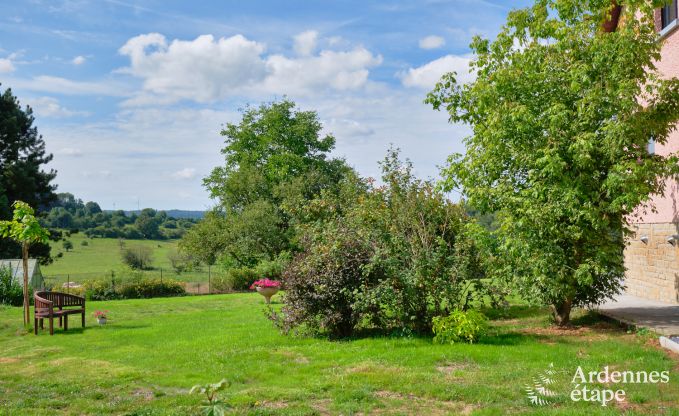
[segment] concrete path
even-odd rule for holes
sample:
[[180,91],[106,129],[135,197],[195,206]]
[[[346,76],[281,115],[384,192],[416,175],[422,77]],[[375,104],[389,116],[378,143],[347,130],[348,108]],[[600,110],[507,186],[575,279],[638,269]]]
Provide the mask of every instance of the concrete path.
[[651,329],[662,335],[679,335],[679,304],[669,304],[645,299],[629,295],[619,295],[615,301],[610,301],[598,307],[600,313],[623,322],[637,326]]

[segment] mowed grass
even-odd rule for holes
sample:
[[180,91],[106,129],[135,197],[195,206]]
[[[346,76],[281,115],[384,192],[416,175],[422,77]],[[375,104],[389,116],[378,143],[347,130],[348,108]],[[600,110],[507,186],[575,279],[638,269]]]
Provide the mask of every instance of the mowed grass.
[[[88,303],[88,324],[82,331],[75,318],[67,334],[58,329],[54,336],[25,334],[21,328],[21,308],[0,309],[0,415],[88,414],[175,415],[198,414],[201,397],[187,394],[193,384],[215,382],[225,378],[233,383],[222,395],[234,414],[271,415],[379,414],[426,415],[449,414],[497,415],[504,414],[612,415],[620,413],[646,415],[679,414],[679,377],[676,358],[659,349],[653,337],[625,332],[612,324],[595,320],[580,328],[566,331],[550,329],[545,310],[516,307],[492,322],[492,333],[478,344],[433,345],[429,338],[368,337],[342,341],[282,336],[263,315],[264,301],[257,293]],[[618,370],[671,371],[669,384],[630,384],[609,386],[626,391],[626,402],[603,407],[596,403],[572,402],[568,396],[577,365],[586,371],[601,370],[605,366]],[[553,363],[555,372],[553,390],[561,394],[549,406],[530,406],[524,388]],[[90,314],[96,309],[109,309],[110,323],[99,328]]]
[[[62,252],[64,257],[54,259],[52,264],[41,267],[42,272],[49,282],[54,281],[59,287],[68,279],[73,282],[79,283],[90,279],[109,279],[112,271],[117,278],[125,278],[124,266],[121,257],[120,242],[115,238],[87,238],[82,232],[66,238],[73,243],[73,249],[67,252],[63,247],[63,241],[51,242],[53,257]],[[149,247],[152,251],[152,270],[145,271],[143,274],[154,277],[159,277],[162,269],[163,277],[166,278],[187,281],[207,281],[207,270],[183,273],[179,275],[173,271],[168,255],[177,250],[178,240],[124,240],[124,247],[133,249],[139,247]],[[87,245],[83,246],[82,241],[87,241]]]

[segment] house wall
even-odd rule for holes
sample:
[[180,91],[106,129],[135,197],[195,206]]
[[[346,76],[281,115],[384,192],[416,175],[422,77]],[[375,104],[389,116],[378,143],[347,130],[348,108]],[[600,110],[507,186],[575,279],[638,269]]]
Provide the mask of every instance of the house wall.
[[[639,215],[634,221],[635,235],[631,236],[625,249],[626,283],[627,292],[633,295],[664,302],[679,303],[679,242],[675,245],[668,243],[666,238],[679,234],[679,183],[674,178],[666,181],[666,189],[664,195],[654,195],[649,204],[639,209]],[[661,59],[656,66],[664,78],[679,77],[679,29],[675,29],[662,39]],[[679,131],[674,131],[664,145],[656,144],[655,149],[657,154],[665,155],[679,151]],[[656,27],[660,30],[660,12],[656,11]],[[648,239],[646,243],[640,240],[643,236]],[[655,210],[650,209],[654,206]]]

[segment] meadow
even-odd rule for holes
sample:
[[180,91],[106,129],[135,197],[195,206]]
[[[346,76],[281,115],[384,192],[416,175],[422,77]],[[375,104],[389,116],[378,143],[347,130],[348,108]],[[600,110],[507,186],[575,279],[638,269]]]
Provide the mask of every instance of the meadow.
[[[84,331],[75,323],[67,333],[57,329],[54,336],[28,334],[22,329],[20,308],[0,308],[0,415],[90,414],[157,415],[200,414],[201,396],[187,394],[193,385],[227,380],[232,384],[220,394],[233,414],[268,415],[391,414],[441,415],[446,414],[492,415],[506,414],[563,415],[647,415],[679,415],[679,359],[661,350],[651,334],[626,330],[595,315],[578,312],[573,330],[558,330],[549,326],[547,310],[516,305],[505,311],[486,311],[492,319],[491,332],[477,344],[434,345],[429,337],[398,337],[380,334],[339,341],[281,335],[264,316],[264,300],[255,293],[101,302],[88,302],[88,322]],[[605,406],[598,403],[570,401],[571,378],[579,365],[586,371],[599,370],[606,366],[620,370],[671,371],[669,384],[625,384],[626,401]],[[525,388],[549,368],[554,370],[552,390],[559,394],[543,406],[530,405]],[[109,324],[100,328],[90,316],[95,309],[109,310]],[[607,387],[606,383],[590,387]]]
[[[73,249],[67,252],[63,247],[63,241],[51,242],[54,262],[46,266],[41,266],[42,273],[46,278],[47,282],[59,287],[68,280],[77,283],[94,279],[110,279],[112,275],[116,278],[124,278],[128,271],[121,260],[120,240],[112,238],[88,238],[82,232],[65,238],[73,243]],[[152,269],[142,272],[147,276],[157,278],[162,274],[164,278],[186,281],[198,282],[207,281],[207,270],[201,270],[179,274],[174,272],[168,255],[177,249],[178,240],[124,240],[123,244],[125,248],[147,247],[152,250]],[[62,257],[56,257],[58,253],[62,253]],[[88,245],[83,245],[84,241]]]

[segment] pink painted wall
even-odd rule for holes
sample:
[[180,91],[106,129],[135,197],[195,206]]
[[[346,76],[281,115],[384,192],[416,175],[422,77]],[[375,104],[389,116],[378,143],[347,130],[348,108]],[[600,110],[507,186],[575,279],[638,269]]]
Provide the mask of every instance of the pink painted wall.
[[[658,223],[679,222],[679,183],[675,180],[668,180],[666,183],[666,190],[663,196],[657,195],[652,198],[652,203],[655,207],[657,212],[651,212],[647,205],[645,209],[646,213],[641,215],[640,219],[633,222],[648,223]],[[661,54],[661,60],[657,64],[658,69],[663,76],[668,78],[675,77],[679,77],[679,29],[676,29],[662,40],[663,44]],[[665,155],[670,153],[679,151],[679,131],[674,131],[670,136],[667,143],[663,145],[656,144],[655,149],[657,154]]]

